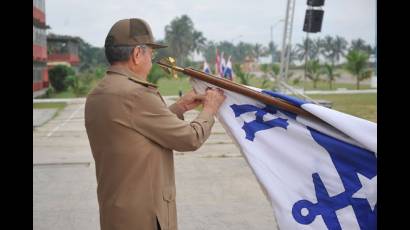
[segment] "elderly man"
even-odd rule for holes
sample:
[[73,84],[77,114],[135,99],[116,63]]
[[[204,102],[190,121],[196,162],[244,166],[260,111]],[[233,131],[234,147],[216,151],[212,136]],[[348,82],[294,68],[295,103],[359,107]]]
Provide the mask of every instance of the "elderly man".
[[[105,51],[106,57],[111,66],[107,71],[106,75],[87,97],[85,108],[85,125],[96,167],[97,191],[100,214],[100,224],[102,230],[161,229],[177,229],[173,151],[192,151],[198,149],[209,136],[214,122],[214,116],[225,98],[221,90],[208,90],[205,95],[196,95],[194,91],[189,92],[172,105],[167,107],[156,86],[146,81],[147,77],[152,65],[153,51],[167,46],[155,43],[150,27],[145,21],[133,18],[119,21],[112,26],[105,40]],[[203,104],[203,111],[191,122],[184,121],[183,113],[196,107]]]

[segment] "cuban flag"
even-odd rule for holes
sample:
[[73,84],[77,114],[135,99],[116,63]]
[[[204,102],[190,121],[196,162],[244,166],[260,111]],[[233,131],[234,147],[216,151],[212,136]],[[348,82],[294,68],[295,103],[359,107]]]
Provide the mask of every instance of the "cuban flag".
[[224,70],[224,75],[223,73],[224,78],[231,80],[233,79],[233,73],[231,60],[231,56],[229,56],[226,66]]
[[226,62],[224,58],[224,52],[222,52],[221,55],[220,60],[221,62],[219,72],[221,77],[224,77],[224,73],[226,66]]
[[210,74],[211,74],[211,72],[208,64],[205,59],[203,66],[203,72]]
[[[269,91],[251,88],[270,96],[281,99],[301,108],[314,115],[319,119],[313,119],[282,110],[274,106],[267,105],[251,98],[224,89],[226,99],[218,111],[217,118],[239,149],[258,180],[271,204],[280,229],[376,229],[377,207],[377,124],[369,121],[295,98]],[[192,79],[191,84],[197,92],[204,93],[207,87],[216,87],[196,79]]]

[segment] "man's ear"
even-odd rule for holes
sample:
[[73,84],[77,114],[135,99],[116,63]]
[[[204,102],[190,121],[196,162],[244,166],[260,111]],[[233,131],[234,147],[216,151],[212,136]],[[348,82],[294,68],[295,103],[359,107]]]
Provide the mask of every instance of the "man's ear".
[[140,63],[141,55],[140,49],[136,48],[134,48],[132,52],[132,62],[137,65]]

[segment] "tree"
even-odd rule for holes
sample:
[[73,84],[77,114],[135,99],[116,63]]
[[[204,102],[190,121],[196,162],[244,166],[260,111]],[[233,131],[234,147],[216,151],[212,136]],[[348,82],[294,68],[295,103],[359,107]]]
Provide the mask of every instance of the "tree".
[[224,52],[225,54],[232,55],[235,51],[235,45],[228,41],[223,41],[218,44],[218,48],[221,54],[221,52]]
[[371,77],[372,71],[367,67],[368,63],[369,55],[363,51],[357,50],[351,50],[346,56],[347,62],[345,66],[346,70],[356,77],[356,85],[358,90],[360,87],[360,81]]
[[330,65],[326,63],[325,65],[324,63],[324,73],[327,77],[329,84],[329,89],[332,89],[332,83],[335,79],[335,78],[340,76],[340,74],[339,73],[335,73],[334,69],[334,65]]
[[240,42],[236,47],[235,51],[233,54],[234,59],[238,62],[244,62],[245,58],[248,57],[254,57],[253,49],[254,45],[248,43],[242,42]]
[[372,52],[372,47],[365,42],[364,40],[359,38],[360,39],[352,40],[351,43],[350,50],[355,50],[362,51],[370,55]]
[[65,79],[66,85],[69,87],[76,97],[82,96],[86,94],[88,90],[89,84],[88,86],[81,81],[80,80],[78,76],[70,75]]
[[325,36],[323,40],[322,41],[322,46],[321,53],[324,57],[324,58],[328,60],[334,65],[334,46],[334,42],[333,37],[329,36]]
[[[276,62],[278,53],[277,45],[273,42],[269,42],[268,49],[266,50],[267,54],[266,56],[273,55],[272,60],[272,62]],[[280,55],[279,56],[280,58]]]
[[206,39],[200,31],[195,31],[194,29],[193,34],[193,44],[192,51],[199,53],[203,51],[205,46],[206,40]]
[[336,37],[334,40],[334,43],[332,49],[333,47],[333,60],[332,65],[334,65],[334,63],[338,63],[341,57],[345,55],[345,52],[347,48],[348,43],[347,42],[343,37],[337,36]]
[[211,68],[212,66],[211,62],[212,63],[215,63],[216,59],[216,43],[212,42],[214,41],[209,41],[205,44],[204,48],[203,53],[204,58],[209,62],[210,66]]
[[270,74],[271,76],[271,72],[270,72],[272,68],[271,68],[269,64],[262,64],[260,65],[260,69],[264,74],[262,76],[263,80],[261,84],[260,88],[265,89],[263,88],[267,88],[267,86],[270,80],[269,77]]
[[181,17],[177,17],[171,21],[171,23],[165,27],[165,40],[169,47],[171,53],[177,60],[178,64],[184,66],[186,57],[192,52],[200,50],[205,43],[205,39],[202,35],[202,33],[195,30],[192,20],[186,15],[182,15]]
[[280,65],[278,64],[273,64],[271,67],[271,68],[273,72],[275,77],[279,75],[280,67]]
[[[299,61],[304,61],[306,54],[310,60],[317,59],[319,54],[319,50],[320,46],[319,47],[320,40],[318,40],[314,41],[308,38],[303,39],[303,43],[299,44],[296,45],[296,50]],[[307,49],[307,53],[306,51]]]
[[253,46],[253,53],[255,58],[258,64],[259,60],[259,56],[260,57],[266,53],[263,46],[261,44],[257,43]]
[[83,72],[87,70],[90,70],[98,66],[107,67],[108,65],[108,61],[106,60],[104,48],[99,47],[95,47],[86,42],[82,39],[78,37],[77,38],[78,42],[79,40],[79,48],[78,53],[80,61],[79,70]]
[[153,84],[157,84],[160,78],[164,77],[165,76],[165,72],[161,69],[161,67],[157,65],[153,65],[150,72],[147,77],[147,81],[153,83]]
[[320,77],[321,73],[322,75],[321,67],[319,61],[320,60],[311,60],[307,62],[307,70],[306,77],[311,80],[312,80],[313,84],[313,88],[316,89],[317,82],[321,80]]
[[48,73],[50,80],[51,85],[55,90],[56,92],[60,92],[65,90],[67,89],[69,85],[67,84],[66,79],[67,77],[75,74],[75,71],[70,67],[63,65],[56,65],[56,66],[50,69],[49,69]]

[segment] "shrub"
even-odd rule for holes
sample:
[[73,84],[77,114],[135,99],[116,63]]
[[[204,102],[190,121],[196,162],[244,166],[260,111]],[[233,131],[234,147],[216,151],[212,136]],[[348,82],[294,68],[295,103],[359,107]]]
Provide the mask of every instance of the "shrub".
[[48,74],[49,76],[50,82],[52,86],[55,90],[56,92],[60,92],[66,90],[68,87],[65,80],[69,75],[73,75],[75,74],[74,70],[70,67],[63,65],[58,65],[50,69]]

